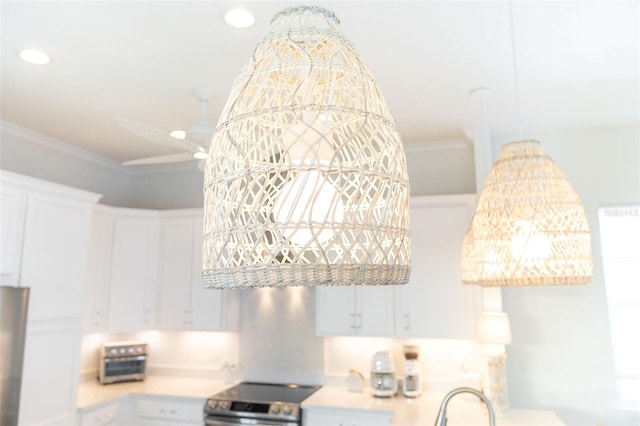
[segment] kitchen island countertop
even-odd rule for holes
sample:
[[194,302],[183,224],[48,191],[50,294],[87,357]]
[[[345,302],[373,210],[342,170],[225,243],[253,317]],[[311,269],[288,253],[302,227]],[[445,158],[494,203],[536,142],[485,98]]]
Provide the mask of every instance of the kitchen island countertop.
[[[421,426],[434,424],[444,394],[437,392],[427,392],[417,398],[408,398],[401,396],[389,398],[374,398],[366,391],[359,393],[349,392],[345,388],[334,386],[324,386],[301,403],[305,411],[319,413],[331,413],[339,415],[369,416],[371,415],[391,418],[391,426]],[[160,396],[197,399],[203,402],[206,398],[233,385],[220,380],[186,377],[151,375],[141,382],[131,382],[103,385],[94,380],[80,382],[78,393],[77,407],[80,412],[111,402],[118,398],[130,395]],[[448,405],[447,413],[450,424],[479,425],[489,424],[487,412],[485,406],[469,395],[460,395],[453,398]],[[512,409],[505,415],[496,417],[496,426],[565,426],[555,412],[546,410]]]
[[[305,400],[302,404],[302,408],[309,411],[341,414],[347,416],[350,412],[353,416],[378,414],[382,417],[392,417],[391,426],[421,426],[434,424],[443,398],[446,393],[428,392],[416,398],[408,398],[401,396],[389,398],[374,398],[366,391],[359,393],[350,392],[343,388],[325,386]],[[478,399],[469,395],[459,395],[450,400],[447,409],[447,416],[450,424],[471,425],[489,425],[489,420],[486,408]],[[496,426],[564,426],[563,421],[551,410],[511,409],[506,415],[496,417]]]

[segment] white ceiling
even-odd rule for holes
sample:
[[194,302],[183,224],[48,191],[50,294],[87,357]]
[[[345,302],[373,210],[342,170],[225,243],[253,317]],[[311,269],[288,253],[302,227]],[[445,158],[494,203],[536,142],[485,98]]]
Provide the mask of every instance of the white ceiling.
[[[247,1],[47,1],[1,1],[1,119],[118,161],[177,152],[152,144],[115,125],[115,115],[167,130],[189,127],[195,120],[199,109],[189,89],[204,86],[214,89],[207,116],[215,125],[235,75],[246,62],[276,12],[297,2]],[[469,97],[469,91],[479,86],[491,87],[491,95],[483,101],[488,123],[494,130],[510,132],[517,125],[508,3],[504,1],[353,1],[315,2],[336,12],[345,34],[373,70],[406,145],[463,138],[464,129],[479,122],[479,103]],[[517,1],[513,2],[514,31],[524,130],[626,125],[639,120],[640,11],[638,1]],[[254,28],[236,30],[223,23],[222,13],[236,5],[244,5],[257,16]],[[47,52],[54,61],[48,66],[27,65],[17,57],[18,50],[34,46]]]

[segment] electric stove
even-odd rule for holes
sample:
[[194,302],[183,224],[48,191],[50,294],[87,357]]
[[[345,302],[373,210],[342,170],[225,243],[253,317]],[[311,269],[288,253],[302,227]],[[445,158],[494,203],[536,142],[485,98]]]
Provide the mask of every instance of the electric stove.
[[314,386],[291,384],[282,384],[251,382],[243,382],[230,388],[209,397],[204,408],[205,425],[210,426],[236,425],[245,424],[279,426],[295,426],[303,424],[300,406],[301,402],[318,390],[321,386]]

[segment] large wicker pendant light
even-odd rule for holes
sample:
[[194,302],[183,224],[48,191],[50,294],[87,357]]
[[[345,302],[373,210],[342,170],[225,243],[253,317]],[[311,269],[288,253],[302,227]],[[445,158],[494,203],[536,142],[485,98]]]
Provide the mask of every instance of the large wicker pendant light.
[[203,248],[203,279],[205,287],[218,288],[307,285],[382,285],[407,283],[410,272],[410,244],[408,228],[409,189],[406,161],[397,129],[370,71],[341,32],[338,19],[328,10],[311,6],[299,6],[282,10],[272,19],[269,31],[256,48],[250,60],[237,77],[215,132],[205,170],[205,234]]
[[462,255],[462,279],[464,283],[488,286],[515,286],[589,283],[592,276],[592,264],[589,228],[581,201],[566,177],[550,157],[545,154],[537,141],[525,140],[503,144],[498,160],[494,164],[482,189],[477,208],[463,242]]
[[[591,280],[593,267],[591,254],[590,231],[581,201],[566,177],[550,157],[543,152],[539,142],[532,140],[520,140],[504,145],[483,186],[477,208],[463,242],[462,253],[462,279],[463,283],[487,286],[510,286],[584,284]],[[509,2],[509,10],[513,59],[513,71],[519,124],[521,125],[517,64],[513,22],[512,2]]]

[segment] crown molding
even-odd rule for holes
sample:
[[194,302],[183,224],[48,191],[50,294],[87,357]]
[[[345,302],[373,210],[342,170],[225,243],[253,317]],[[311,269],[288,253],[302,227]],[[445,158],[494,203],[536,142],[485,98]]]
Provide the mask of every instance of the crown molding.
[[5,134],[26,140],[34,144],[78,158],[122,173],[129,174],[129,171],[117,162],[92,152],[69,144],[39,133],[19,126],[7,121],[0,120],[0,131]]
[[4,120],[0,120],[0,133],[22,139],[34,144],[95,164],[126,175],[131,176],[167,172],[177,172],[191,170],[197,167],[197,163],[193,162],[185,163],[177,163],[127,167],[122,165],[118,162],[95,153],[75,146],[25,128]]

